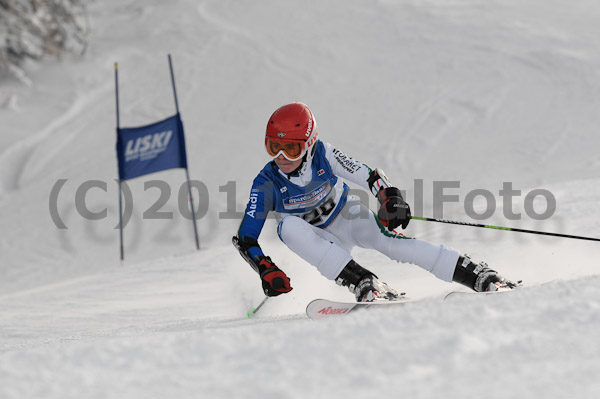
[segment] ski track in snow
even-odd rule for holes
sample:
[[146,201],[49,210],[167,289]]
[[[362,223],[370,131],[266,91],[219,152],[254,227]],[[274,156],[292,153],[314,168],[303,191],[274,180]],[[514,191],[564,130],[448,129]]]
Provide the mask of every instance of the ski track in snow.
[[[311,105],[319,124],[320,137],[368,165],[383,168],[395,184],[407,190],[409,201],[427,217],[434,214],[432,187],[435,181],[460,180],[460,189],[447,191],[461,200],[444,205],[444,218],[469,221],[463,202],[467,192],[481,187],[494,193],[498,208],[488,224],[599,237],[600,165],[597,154],[600,99],[599,6],[594,2],[468,0],[288,2],[261,0],[250,5],[228,0],[180,0],[171,5],[158,0],[90,2],[93,39],[82,59],[49,60],[29,67],[33,87],[1,81],[0,219],[0,398],[163,398],[167,397],[266,398],[342,398],[379,395],[415,398],[596,398],[600,393],[600,287],[598,243],[412,221],[405,234],[454,247],[488,263],[510,278],[523,279],[527,286],[511,294],[483,297],[475,295],[442,302],[443,294],[458,289],[413,266],[399,264],[369,250],[355,249],[353,257],[415,301],[395,309],[375,309],[317,323],[306,318],[304,308],[315,297],[349,301],[352,295],[324,278],[279,242],[273,221],[268,221],[261,237],[261,246],[291,277],[293,292],[272,299],[250,320],[245,313],[263,299],[258,278],[229,243],[239,220],[220,217],[234,205],[239,213],[244,208],[251,181],[267,161],[262,140],[266,119],[276,107],[293,100]],[[202,251],[194,251],[190,222],[177,215],[177,192],[183,180],[182,171],[170,171],[129,182],[135,199],[134,216],[125,231],[126,263],[118,261],[117,202],[113,85],[114,61],[119,63],[122,126],[136,126],[164,118],[174,112],[166,56],[172,53],[192,177],[208,186],[207,215],[199,221]],[[535,188],[548,189],[556,198],[556,211],[550,220],[536,221],[524,214],[524,196]],[[142,215],[157,199],[157,192],[144,190],[144,180],[165,179],[173,191],[163,210],[175,212],[175,220],[141,220]],[[82,182],[92,179],[107,183],[107,189],[90,189],[85,200],[90,211],[108,210],[107,220],[85,221],[75,210],[75,193]],[[56,206],[68,229],[58,230],[49,216],[49,194],[58,179],[67,179]],[[498,195],[505,180],[523,193],[506,205]],[[424,179],[423,204],[416,202],[412,179]],[[508,220],[502,211],[507,205],[523,215],[522,220]],[[235,198],[220,188],[234,180]],[[487,204],[478,201],[474,209],[481,212]]]

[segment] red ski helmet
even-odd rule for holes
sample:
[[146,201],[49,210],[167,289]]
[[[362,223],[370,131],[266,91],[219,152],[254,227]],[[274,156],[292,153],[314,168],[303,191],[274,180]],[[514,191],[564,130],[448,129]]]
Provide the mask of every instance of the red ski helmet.
[[299,102],[295,102],[283,106],[277,109],[271,116],[267,125],[265,139],[265,144],[268,154],[274,158],[281,154],[287,159],[291,161],[297,160],[307,154],[307,162],[312,159],[314,145],[316,144],[318,136],[318,129],[313,114],[307,105]]

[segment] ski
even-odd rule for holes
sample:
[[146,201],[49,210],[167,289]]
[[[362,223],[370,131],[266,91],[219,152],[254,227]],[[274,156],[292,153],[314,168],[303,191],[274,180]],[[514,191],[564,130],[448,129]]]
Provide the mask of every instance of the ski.
[[[325,299],[316,299],[310,302],[306,308],[306,314],[311,319],[320,319],[346,315],[349,313],[358,309],[365,309],[371,307],[399,305],[412,301],[411,299],[401,295],[397,300],[391,301],[359,302],[349,302],[333,301]],[[491,292],[459,291],[452,291],[444,296],[444,300],[453,299],[463,295],[492,295],[505,293],[513,291],[515,289],[499,289],[501,290]]]
[[325,299],[316,299],[312,301],[307,305],[306,312],[307,316],[311,319],[320,319],[346,315],[351,312],[357,309],[363,309],[371,307],[390,306],[404,304],[411,301],[410,299],[402,296],[396,300],[390,301],[358,302],[347,302],[333,301]]
[[506,293],[514,291],[514,289],[501,289],[497,291],[484,292],[468,291],[453,291],[445,295],[444,300],[450,299],[454,299],[460,296],[467,295],[490,295]]

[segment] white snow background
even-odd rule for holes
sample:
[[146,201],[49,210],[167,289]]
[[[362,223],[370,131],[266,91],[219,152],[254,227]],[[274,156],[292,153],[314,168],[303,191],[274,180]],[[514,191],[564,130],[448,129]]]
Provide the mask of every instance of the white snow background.
[[[243,211],[252,180],[268,159],[262,141],[268,116],[279,106],[293,100],[308,103],[317,118],[321,138],[370,166],[383,168],[394,183],[405,190],[415,213],[433,216],[433,182],[460,181],[460,189],[446,189],[460,201],[444,205],[444,218],[469,221],[464,205],[466,196],[477,188],[491,191],[497,202],[496,212],[485,223],[600,238],[600,137],[600,2],[589,0],[351,0],[307,1],[105,0],[90,2],[91,42],[84,58],[71,57],[26,66],[33,85],[29,87],[5,77],[0,83],[0,398],[344,398],[365,397],[424,398],[596,398],[600,392],[600,310],[599,243],[413,221],[406,234],[459,249],[485,261],[511,279],[523,279],[528,286],[506,296],[467,296],[443,302],[443,295],[461,286],[445,283],[414,266],[398,264],[373,251],[355,250],[356,260],[417,301],[404,306],[357,313],[336,320],[310,321],[303,314],[311,298],[353,299],[346,290],[325,279],[277,240],[274,221],[268,221],[261,237],[262,247],[291,278],[294,291],[268,301],[253,320],[245,312],[263,299],[259,279],[229,242],[240,221],[227,210]],[[208,194],[201,198],[204,216],[198,221],[202,251],[195,251],[191,223],[178,212],[179,189],[186,177],[182,170],[165,171],[129,182],[135,201],[133,218],[125,230],[126,262],[119,262],[117,169],[115,151],[114,63],[119,62],[122,127],[147,124],[175,113],[166,56],[173,55],[181,114],[184,122],[191,178],[205,184]],[[525,195],[535,189],[549,190],[556,198],[556,213],[548,220],[534,220],[524,212]],[[159,179],[169,183],[172,195],[161,211],[173,212],[174,220],[141,220],[160,195],[156,187],[144,191],[144,182]],[[106,183],[106,189],[90,188],[85,201],[92,212],[108,209],[105,220],[85,220],[75,209],[76,190],[89,179]],[[58,196],[57,209],[68,229],[58,229],[50,216],[50,193],[59,179],[67,179]],[[522,193],[507,205],[499,195],[505,181]],[[424,200],[415,202],[415,179],[423,179]],[[518,221],[504,217],[503,206],[522,216]],[[544,212],[546,202],[538,196],[534,210]]]

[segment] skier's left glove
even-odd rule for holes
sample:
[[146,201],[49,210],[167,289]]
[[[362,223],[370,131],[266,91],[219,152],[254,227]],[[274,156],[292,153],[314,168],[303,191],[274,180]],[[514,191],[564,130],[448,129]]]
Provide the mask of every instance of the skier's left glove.
[[270,296],[277,296],[281,294],[290,292],[292,288],[290,285],[290,280],[285,273],[274,264],[269,257],[259,256],[257,264],[258,272],[262,281],[262,285],[265,295]]
[[381,205],[378,213],[378,217],[382,224],[390,231],[394,230],[396,227],[401,226],[404,230],[407,226],[412,216],[410,208],[408,204],[404,200],[399,189],[395,187],[389,187],[380,190],[377,195],[377,197]]

